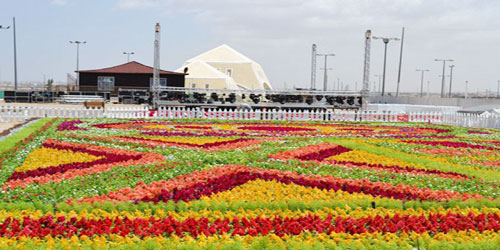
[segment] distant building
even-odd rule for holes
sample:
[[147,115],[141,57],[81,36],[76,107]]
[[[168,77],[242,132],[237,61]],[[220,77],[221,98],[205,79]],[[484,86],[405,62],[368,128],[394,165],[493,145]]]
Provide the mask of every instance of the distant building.
[[232,89],[273,89],[263,69],[259,64],[238,52],[225,44],[186,61],[182,67],[176,70],[178,72],[184,72],[184,68],[188,68],[185,83],[185,87],[190,88],[209,88]]
[[[135,60],[127,63],[107,68],[91,70],[81,70],[77,72],[79,75],[79,91],[99,91],[116,93],[119,88],[126,88],[143,89],[150,88],[153,82],[153,68],[137,62]],[[184,87],[185,74],[183,73],[161,70],[160,71],[160,85],[172,87]]]

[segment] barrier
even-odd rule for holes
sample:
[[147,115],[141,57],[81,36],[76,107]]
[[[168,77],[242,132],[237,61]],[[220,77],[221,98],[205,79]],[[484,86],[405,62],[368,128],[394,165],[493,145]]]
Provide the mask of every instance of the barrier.
[[160,107],[158,111],[150,111],[147,106],[125,107],[92,108],[38,107],[25,107],[4,105],[0,105],[0,122],[18,122],[33,118],[51,117],[66,118],[103,118],[148,119],[148,118],[171,119],[210,119],[233,120],[262,120],[267,121],[271,120],[290,121],[340,121],[361,122],[365,121],[370,122],[421,122],[462,126],[467,127],[500,128],[500,116],[491,114],[485,115],[454,113],[428,112],[413,112],[405,114],[386,112],[347,110],[336,111],[328,110],[305,111],[265,110],[232,110],[226,109],[204,108],[166,107]]

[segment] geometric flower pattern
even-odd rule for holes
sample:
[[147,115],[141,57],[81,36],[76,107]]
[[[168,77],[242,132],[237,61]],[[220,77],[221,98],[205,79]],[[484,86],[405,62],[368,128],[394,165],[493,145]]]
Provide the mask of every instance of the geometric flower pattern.
[[[201,141],[197,141],[193,138],[185,137],[180,138],[172,137],[154,137],[124,136],[114,136],[110,137],[99,137],[96,139],[103,141],[116,141],[124,143],[132,143],[152,147],[152,148],[160,146],[190,148],[199,149],[213,152],[221,150],[228,150],[252,146],[268,141],[273,141],[278,140],[277,138],[267,139],[241,138],[219,139],[211,141],[210,138],[206,138]],[[189,139],[193,139],[190,142]]]
[[464,179],[470,178],[469,176],[462,174],[453,172],[449,172],[433,169],[426,169],[415,166],[410,166],[404,161],[385,156],[358,150],[354,150],[338,145],[330,143],[320,143],[322,144],[310,145],[297,149],[279,152],[269,156],[269,158],[284,161],[292,159],[295,159],[303,161],[314,161],[346,166],[346,167],[367,168],[375,170],[414,174],[421,175],[436,175],[447,178]]
[[354,194],[362,194],[374,197],[389,198],[403,200],[429,200],[440,201],[452,199],[460,199],[465,200],[473,198],[482,198],[482,195],[462,193],[444,190],[437,191],[428,189],[424,189],[402,185],[395,185],[384,183],[377,183],[366,180],[353,180],[327,176],[303,176],[296,173],[277,170],[267,170],[243,166],[229,165],[202,171],[196,171],[186,175],[178,176],[168,180],[159,181],[148,184],[141,183],[131,190],[129,187],[117,190],[104,195],[89,197],[79,200],[80,202],[125,201],[148,202],[187,201],[196,200],[230,190],[256,180],[272,181],[284,184],[292,184],[324,190],[342,191]]
[[[25,170],[27,165],[24,164],[16,169],[8,179],[4,187],[26,186],[31,183],[37,183],[41,184],[49,182],[58,182],[67,179],[73,179],[78,176],[106,171],[116,166],[127,166],[137,164],[145,164],[163,160],[163,156],[159,154],[149,153],[144,153],[132,151],[85,144],[63,142],[49,139],[43,143],[41,148],[31,153],[25,161],[29,165],[31,169]],[[33,157],[36,157],[40,150],[54,152],[55,158],[39,162],[38,168],[33,162]],[[66,159],[58,159],[57,157],[66,157]],[[52,164],[48,163],[52,159]]]

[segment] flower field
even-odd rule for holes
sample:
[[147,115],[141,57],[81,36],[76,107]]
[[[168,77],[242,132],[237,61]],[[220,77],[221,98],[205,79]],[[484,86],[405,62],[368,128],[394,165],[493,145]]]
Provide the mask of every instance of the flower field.
[[391,123],[248,122],[180,120],[85,119],[81,120],[42,119],[24,128],[25,137],[14,134],[0,141],[0,186],[0,249],[500,249],[500,131],[492,129],[475,129],[427,124]]

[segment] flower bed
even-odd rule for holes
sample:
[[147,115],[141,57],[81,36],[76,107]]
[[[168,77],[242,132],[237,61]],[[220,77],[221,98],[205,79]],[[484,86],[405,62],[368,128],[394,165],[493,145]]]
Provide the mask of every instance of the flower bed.
[[83,119],[79,120],[53,120],[1,156],[0,180],[2,184],[0,195],[0,247],[10,249],[27,248],[170,249],[370,249],[493,249],[500,240],[500,194],[499,189],[500,131],[463,128],[425,124],[387,123],[300,123],[189,121]]

